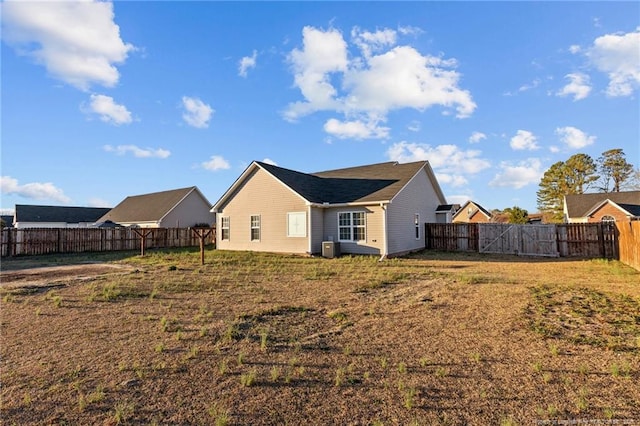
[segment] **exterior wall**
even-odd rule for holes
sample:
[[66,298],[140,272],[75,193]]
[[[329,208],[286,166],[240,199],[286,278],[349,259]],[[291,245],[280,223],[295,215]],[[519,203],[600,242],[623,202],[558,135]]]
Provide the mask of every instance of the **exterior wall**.
[[630,220],[629,216],[624,212],[610,203],[605,203],[602,207],[598,209],[590,216],[589,216],[587,221],[590,223],[597,222],[601,222],[604,216],[612,216],[616,222],[629,222]]
[[317,254],[322,252],[322,241],[325,241],[324,236],[324,213],[323,209],[319,208],[310,208],[311,220],[311,253]]
[[195,189],[161,220],[159,227],[177,228],[184,227],[191,227],[197,224],[206,223],[210,225],[215,222],[215,215],[210,212],[211,207],[200,195]]
[[16,222],[14,226],[16,229],[33,228],[87,228],[90,224],[85,222],[77,223],[55,222]]
[[[436,223],[436,208],[446,201],[439,198],[424,169],[414,177],[397,195],[388,206],[388,220],[387,224],[388,234],[388,255],[394,255],[425,248],[424,231],[424,222]],[[415,214],[419,214],[419,238],[415,238]]]
[[[118,222],[119,225],[126,227],[151,228],[157,228],[161,227],[159,223],[156,221],[151,221],[149,222]],[[172,226],[167,226],[170,227]]]
[[[383,252],[384,246],[383,223],[383,212],[381,206],[348,206],[323,209],[324,227],[323,241],[327,241],[332,240],[336,242],[340,242],[340,249],[341,253],[354,254],[370,254],[379,255]],[[338,212],[360,212],[365,211],[365,241],[349,242],[339,241],[338,222]]]
[[[265,171],[259,168],[246,178],[243,184],[239,186],[224,205],[220,207],[217,215],[217,248],[225,250],[238,250],[295,253],[308,253],[308,237],[287,237],[287,212],[307,212],[307,230],[310,221],[307,202]],[[251,241],[251,230],[250,219],[252,215],[261,215],[260,241]],[[230,223],[230,240],[222,240],[222,228],[221,223],[222,217],[229,217]]]

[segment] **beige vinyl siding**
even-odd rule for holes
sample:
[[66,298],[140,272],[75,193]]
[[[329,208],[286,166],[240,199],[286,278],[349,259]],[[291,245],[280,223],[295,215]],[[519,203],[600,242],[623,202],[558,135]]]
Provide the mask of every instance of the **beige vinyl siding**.
[[[225,204],[219,208],[218,219],[218,239],[217,244],[219,249],[279,252],[290,253],[306,253],[308,249],[308,237],[287,237],[287,212],[308,212],[308,208],[304,199],[299,196],[262,169],[256,168],[229,198]],[[259,215],[261,219],[260,234],[260,241],[251,241],[251,224],[250,219],[252,215]],[[230,217],[230,240],[221,240],[221,217]]]
[[194,225],[204,223],[213,224],[215,219],[214,214],[210,212],[210,207],[197,192],[193,190],[173,209],[163,218],[160,224],[161,227],[177,228],[182,227],[190,227]]
[[[446,203],[439,198],[425,171],[421,170],[394,198],[388,208],[388,234],[389,238],[388,245],[389,255],[399,254],[424,248],[424,222],[436,223],[436,210],[438,205]],[[415,214],[420,214],[420,239],[415,239],[415,224],[414,220]]]
[[324,223],[325,227],[324,240],[329,240],[331,236],[335,242],[339,242],[338,223],[338,212],[357,212],[364,211],[366,223],[366,239],[363,241],[358,241],[350,242],[340,241],[340,249],[341,253],[361,254],[374,254],[378,255],[382,253],[384,245],[383,226],[383,215],[382,208],[378,205],[374,206],[360,206],[333,208],[328,208],[324,210]]

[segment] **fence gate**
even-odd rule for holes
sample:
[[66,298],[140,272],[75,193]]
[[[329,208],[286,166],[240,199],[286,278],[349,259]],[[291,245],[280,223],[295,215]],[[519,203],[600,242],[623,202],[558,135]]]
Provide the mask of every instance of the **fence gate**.
[[532,256],[542,256],[559,257],[557,242],[556,229],[554,225],[541,225],[487,224],[479,224],[478,230],[479,238],[479,253],[486,253],[509,254]]

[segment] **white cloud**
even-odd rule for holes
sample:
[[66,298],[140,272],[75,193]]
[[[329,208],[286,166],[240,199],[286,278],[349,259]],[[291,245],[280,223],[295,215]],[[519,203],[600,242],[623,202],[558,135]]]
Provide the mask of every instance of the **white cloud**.
[[[294,84],[301,92],[303,100],[289,104],[283,114],[285,119],[294,121],[306,115],[319,111],[331,111],[344,115],[343,123],[370,123],[376,121],[385,122],[387,113],[395,109],[412,108],[420,111],[433,106],[440,106],[455,110],[459,118],[467,117],[472,114],[476,107],[469,92],[458,87],[460,75],[456,70],[456,60],[422,54],[411,46],[395,46],[397,39],[397,31],[386,29],[370,32],[355,27],[352,32],[352,42],[363,55],[349,57],[348,46],[340,32],[334,29],[325,31],[306,26],[303,30],[303,49],[293,49],[288,57],[294,76]],[[386,137],[387,132],[372,132],[380,138]]]
[[582,73],[576,72],[578,73],[571,73],[566,75],[565,78],[570,80],[568,84],[564,86],[561,90],[557,92],[557,96],[564,96],[573,95],[574,101],[580,100],[586,98],[589,94],[591,90],[590,79],[588,75]]
[[325,132],[340,139],[345,139],[349,138],[358,140],[375,138],[378,139],[383,139],[389,137],[389,127],[380,127],[376,121],[371,121],[365,122],[357,120],[355,121],[342,121],[332,118],[327,121],[324,126]]
[[57,188],[54,184],[49,182],[45,183],[41,183],[37,182],[20,185],[17,179],[7,176],[2,176],[0,179],[0,192],[9,195],[17,195],[24,198],[39,200],[51,200],[62,203],[68,203],[72,200],[64,194],[63,190]]
[[451,195],[447,196],[447,201],[452,204],[457,204],[462,205],[468,201],[473,199],[474,197],[471,196],[471,194],[464,195],[462,194],[453,194],[455,195]]
[[578,45],[571,45],[569,48],[570,53],[575,54],[576,54],[582,51],[582,48]]
[[239,62],[239,75],[242,77],[247,77],[248,69],[255,68],[256,64],[257,56],[257,52],[258,51],[254,50],[252,56],[246,56],[242,58]]
[[539,148],[537,144],[537,137],[532,133],[528,131],[524,130],[518,130],[515,136],[511,137],[510,144],[511,148],[515,150],[535,150]]
[[111,207],[112,205],[107,201],[103,199],[95,197],[93,197],[88,200],[88,206],[93,207]]
[[482,140],[486,139],[487,138],[486,134],[482,133],[483,132],[474,131],[468,139],[469,143],[478,143]]
[[538,184],[543,174],[542,166],[540,160],[536,158],[530,158],[515,164],[511,162],[501,162],[500,166],[501,172],[495,175],[494,179],[489,182],[489,186],[496,187],[510,187],[516,189],[518,189],[531,184]]
[[269,158],[264,158],[262,162],[268,164],[276,166],[278,165],[275,161]]
[[116,125],[127,124],[132,123],[132,118],[131,114],[124,105],[117,104],[112,97],[101,95],[92,94],[90,97],[90,104],[89,111],[98,114],[102,121]]
[[419,121],[415,120],[413,120],[407,127],[408,130],[413,132],[417,132],[421,130],[421,124]]
[[518,91],[520,92],[524,92],[535,88],[539,86],[541,82],[542,81],[538,78],[536,78],[530,83],[525,84],[520,87],[519,87]]
[[628,96],[640,87],[640,26],[634,32],[625,33],[608,34],[597,38],[588,50],[586,54],[599,71],[607,73],[609,78],[609,83],[606,91],[607,95],[612,97],[623,96]]
[[201,165],[204,169],[212,171],[225,170],[230,168],[230,163],[221,156],[213,155],[215,156],[211,156],[210,160],[205,162],[201,163]]
[[577,128],[570,126],[560,128],[556,128],[555,132],[560,138],[561,142],[565,144],[569,147],[575,149],[581,149],[585,147],[594,143],[596,139],[596,136],[591,136]]
[[115,65],[124,63],[129,52],[136,48],[121,39],[119,26],[114,23],[113,3],[100,1],[60,2],[4,1],[2,5],[3,40],[13,47],[20,54],[30,56],[43,65],[53,77],[85,91],[93,84],[109,87],[115,86],[119,79],[119,72]]
[[207,128],[210,120],[215,111],[207,104],[205,104],[201,99],[183,96],[182,101],[183,107],[186,111],[184,112],[182,117],[186,123],[193,127],[200,128]]
[[435,147],[425,144],[410,143],[402,141],[393,145],[388,149],[386,154],[389,159],[393,161],[397,161],[402,163],[427,160],[436,173],[439,182],[455,187],[463,186],[469,182],[464,175],[472,175],[490,167],[490,162],[480,157],[481,152],[476,150],[469,150],[465,151],[461,150],[455,145],[440,145]]
[[556,146],[551,146],[550,145],[549,150],[552,153],[556,153],[560,152],[560,148]]
[[150,148],[140,148],[134,145],[119,145],[115,147],[110,145],[106,145],[102,148],[107,152],[112,152],[118,155],[124,155],[130,153],[137,158],[156,158],[165,159],[169,157],[171,153],[167,150],[160,148],[156,149]]
[[363,31],[358,27],[354,27],[351,32],[351,35],[353,43],[360,48],[365,58],[369,58],[372,53],[382,51],[385,47],[396,45],[397,36],[396,31],[389,29],[379,30],[373,33],[367,31]]

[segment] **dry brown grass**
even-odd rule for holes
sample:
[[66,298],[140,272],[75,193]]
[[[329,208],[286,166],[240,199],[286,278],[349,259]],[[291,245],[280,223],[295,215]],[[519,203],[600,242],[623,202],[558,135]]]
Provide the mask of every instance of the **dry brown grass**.
[[[155,252],[144,258],[129,254],[108,257],[109,262],[125,268],[93,273],[87,264],[82,277],[41,274],[18,280],[3,272],[2,323],[2,405],[0,414],[5,424],[415,424],[533,424],[542,419],[615,419],[640,422],[640,273],[617,262],[535,259],[427,252],[382,262],[365,256],[324,259],[252,253],[207,252],[207,265],[200,266],[197,251]],[[100,259],[100,255],[3,260],[3,271]]]

